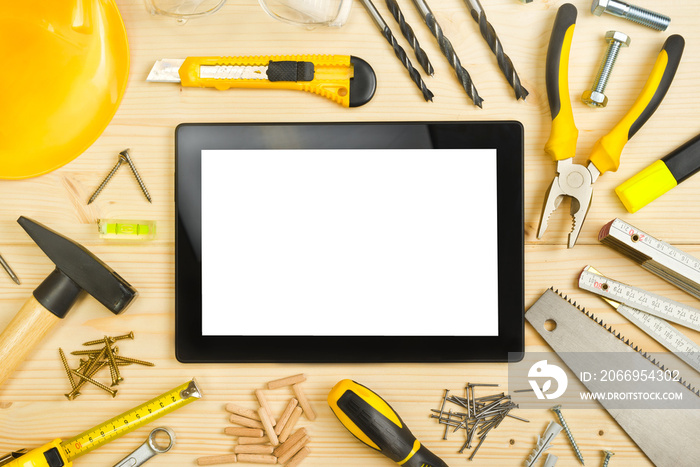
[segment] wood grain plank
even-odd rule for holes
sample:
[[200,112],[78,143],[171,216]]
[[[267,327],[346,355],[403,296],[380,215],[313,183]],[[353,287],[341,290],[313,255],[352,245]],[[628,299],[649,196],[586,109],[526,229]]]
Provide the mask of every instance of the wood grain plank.
[[[141,0],[117,0],[130,39],[131,67],[127,91],[113,121],[98,140],[76,160],[50,174],[29,180],[0,182],[0,251],[24,282],[17,287],[0,270],[0,327],[4,327],[53,266],[15,222],[19,215],[29,216],[79,241],[113,267],[140,291],[140,296],[123,316],[112,316],[93,299],[85,297],[0,389],[0,452],[39,445],[57,437],[67,438],[196,376],[206,397],[155,423],[171,426],[178,435],[176,449],[151,461],[152,465],[189,466],[200,456],[233,453],[233,439],[222,432],[228,421],[223,407],[228,401],[255,407],[253,390],[274,379],[302,372],[309,376],[303,387],[319,416],[313,424],[304,418],[298,423],[309,431],[311,454],[303,466],[385,466],[391,463],[358,442],[337,422],[324,399],[335,382],[347,376],[367,385],[390,402],[422,442],[453,466],[467,461],[456,452],[463,441],[456,435],[443,442],[441,428],[427,414],[438,405],[443,388],[459,389],[468,381],[496,382],[507,388],[507,364],[375,365],[182,365],[174,358],[174,127],[181,122],[231,122],[519,120],[525,127],[525,163],[526,307],[551,285],[567,293],[650,351],[661,348],[597,298],[576,288],[577,273],[589,263],[610,276],[696,307],[696,301],[596,241],[600,226],[617,216],[700,257],[700,178],[692,178],[632,216],[625,211],[613,192],[614,187],[699,132],[700,10],[694,2],[667,0],[662,11],[674,19],[668,33],[680,33],[686,38],[686,52],[671,90],[652,119],[626,146],[620,171],[604,175],[596,184],[593,203],[577,247],[568,251],[564,244],[571,225],[566,201],[552,219],[543,239],[535,239],[544,193],[554,174],[554,164],[542,151],[551,126],[544,81],[544,59],[555,13],[562,0],[524,4],[510,0],[483,2],[489,17],[530,94],[526,102],[517,102],[461,0],[430,1],[433,10],[485,100],[483,111],[471,105],[410,1],[400,5],[436,69],[434,77],[425,80],[435,95],[434,103],[426,103],[363,9],[355,4],[348,24],[342,28],[306,31],[268,19],[256,0],[229,1],[217,14],[181,25],[170,19],[148,15]],[[144,82],[154,60],[199,55],[246,55],[316,53],[352,54],[368,60],[378,75],[378,91],[369,105],[346,110],[320,97],[292,91],[239,90],[223,92]],[[570,85],[576,122],[580,131],[577,160],[582,163],[595,143],[626,111],[641,88],[667,34],[660,34],[610,16],[593,17],[581,3],[572,49]],[[64,399],[68,385],[56,349],[74,350],[84,341],[134,330],[137,339],[119,344],[121,353],[157,363],[155,368],[123,367],[124,380],[116,399],[90,388],[75,402]],[[602,462],[601,449],[613,449],[615,466],[652,465],[603,409],[568,411],[567,417],[588,465]],[[490,435],[476,457],[475,465],[520,465],[553,415],[547,411],[521,410],[529,425],[509,419]],[[610,29],[621,29],[633,36],[632,46],[622,52],[608,88],[609,104],[605,110],[588,109],[577,98],[591,83],[604,48],[603,34]],[[115,245],[98,239],[95,221],[106,217],[156,220],[158,239],[141,245]],[[129,434],[80,459],[81,465],[112,465],[143,442],[152,425]],[[154,200],[148,204],[130,173],[122,169],[92,206],[85,201],[127,146]],[[562,437],[550,449],[566,465],[574,465],[573,452]],[[267,395],[274,412],[280,414],[292,393],[282,388]],[[527,351],[549,350],[531,326],[525,326]],[[383,2],[374,2],[389,24],[396,29]],[[700,332],[686,331],[698,343]]]

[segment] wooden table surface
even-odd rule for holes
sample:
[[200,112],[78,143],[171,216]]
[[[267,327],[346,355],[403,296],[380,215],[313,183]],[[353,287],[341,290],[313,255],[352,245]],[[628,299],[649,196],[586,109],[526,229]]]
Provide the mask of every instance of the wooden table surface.
[[[57,437],[68,438],[196,376],[205,398],[78,460],[78,465],[112,465],[142,442],[152,427],[166,424],[177,432],[177,446],[169,453],[155,458],[150,465],[193,465],[197,456],[230,453],[234,439],[223,434],[227,421],[223,406],[227,401],[255,407],[253,391],[269,380],[301,372],[309,375],[305,387],[319,416],[315,422],[302,421],[311,433],[311,455],[304,466],[389,466],[393,463],[360,444],[335,420],[324,398],[339,379],[352,378],[367,385],[391,402],[419,439],[453,466],[466,464],[466,455],[456,454],[462,437],[442,441],[441,427],[427,416],[438,404],[444,387],[459,391],[467,381],[499,383],[507,388],[507,366],[503,363],[446,364],[316,365],[182,365],[174,357],[174,127],[183,122],[462,120],[519,120],[525,127],[525,301],[528,308],[549,285],[561,288],[650,352],[662,348],[591,294],[578,290],[575,277],[583,266],[590,263],[612,276],[693,306],[696,301],[596,241],[600,226],[617,216],[700,257],[700,178],[692,178],[634,215],[625,212],[612,188],[697,134],[700,129],[700,6],[683,0],[635,2],[673,17],[670,29],[662,33],[610,16],[591,16],[589,0],[575,0],[579,13],[570,62],[570,85],[579,137],[580,162],[594,144],[628,109],[646,80],[661,45],[671,32],[685,36],[686,50],[674,83],[659,110],[625,148],[621,170],[602,177],[596,184],[594,201],[576,247],[569,251],[564,244],[570,225],[567,201],[553,217],[542,241],[535,238],[544,193],[554,174],[554,162],[542,152],[551,127],[545,88],[544,62],[551,29],[560,0],[538,0],[526,5],[514,0],[483,0],[484,7],[530,95],[526,102],[517,102],[461,0],[430,0],[430,5],[485,100],[483,111],[471,105],[410,1],[399,2],[435,67],[435,76],[425,81],[435,94],[434,103],[425,102],[360,4],[356,3],[344,28],[306,30],[271,20],[254,0],[231,0],[217,14],[181,25],[170,19],[149,16],[141,0],[117,0],[130,39],[131,67],[128,88],[116,116],[96,143],[73,162],[45,176],[21,181],[0,181],[0,251],[23,281],[17,287],[0,271],[0,328],[4,328],[30,294],[53,267],[15,221],[20,214],[33,218],[84,244],[141,291],[140,296],[123,316],[113,316],[92,298],[82,298],[71,313],[0,389],[0,452],[40,445]],[[155,59],[211,55],[298,54],[303,53],[350,54],[366,59],[379,75],[375,99],[361,108],[345,109],[323,98],[294,91],[184,89],[176,85],[144,82]],[[121,353],[156,362],[156,368],[126,367],[116,400],[92,387],[71,403],[64,396],[69,387],[56,349],[75,350],[84,341],[134,330],[137,339],[120,344]],[[610,466],[651,465],[648,460],[603,408],[567,411],[566,415],[588,466],[601,465],[603,448],[616,452]],[[473,465],[520,466],[554,414],[545,410],[519,410],[531,423],[510,420],[491,433]],[[590,86],[605,48],[604,33],[613,28],[631,35],[632,45],[621,53],[607,90],[610,101],[606,109],[596,110],[584,106],[577,97]],[[135,245],[115,245],[99,240],[94,223],[101,217],[157,220],[159,237],[153,242]],[[134,179],[123,168],[92,206],[85,205],[88,197],[116,161],[117,153],[128,146],[154,201],[146,202]],[[578,465],[563,434],[551,449],[563,466]],[[550,349],[528,324],[525,331],[528,352]],[[274,408],[281,411],[290,393],[282,390],[269,394]],[[383,1],[376,6],[398,34]],[[700,333],[683,330],[699,343]]]

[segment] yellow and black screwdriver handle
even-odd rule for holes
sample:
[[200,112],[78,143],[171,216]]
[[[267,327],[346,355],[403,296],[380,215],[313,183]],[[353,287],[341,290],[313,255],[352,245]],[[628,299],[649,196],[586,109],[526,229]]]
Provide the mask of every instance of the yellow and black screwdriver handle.
[[625,145],[653,114],[661,103],[669,89],[677,71],[684,50],[685,42],[681,35],[671,35],[665,42],[653,66],[651,73],[640,94],[628,112],[612,130],[595,143],[589,160],[594,164],[601,174],[607,171],[615,171],[619,168],[622,151]]
[[[266,56],[223,57],[188,57],[183,63],[179,71],[182,86],[191,87],[210,87],[222,90],[233,88],[254,88],[299,90],[314,93],[331,100],[345,107],[358,107],[370,101],[376,91],[376,76],[371,66],[361,58],[345,55],[270,55]],[[267,79],[242,79],[221,77],[207,78],[201,77],[199,69],[203,67],[267,67]]]
[[346,378],[335,385],[328,395],[328,402],[332,410],[339,420],[354,436],[365,444],[388,457],[398,464],[407,467],[448,467],[447,464],[418,441],[399,416],[385,400],[368,388]]

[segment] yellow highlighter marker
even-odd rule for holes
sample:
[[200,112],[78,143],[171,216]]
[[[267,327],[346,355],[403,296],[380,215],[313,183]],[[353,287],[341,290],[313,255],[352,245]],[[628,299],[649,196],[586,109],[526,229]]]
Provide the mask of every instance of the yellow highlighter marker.
[[617,187],[615,191],[625,207],[630,213],[634,213],[690,177],[700,170],[700,134],[663,158],[658,160]]

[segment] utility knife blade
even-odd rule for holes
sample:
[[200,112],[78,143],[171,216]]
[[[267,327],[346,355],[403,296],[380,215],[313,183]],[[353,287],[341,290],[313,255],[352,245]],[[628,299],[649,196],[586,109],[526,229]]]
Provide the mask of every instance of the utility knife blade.
[[294,89],[315,93],[327,98],[345,107],[355,107],[363,105],[371,100],[376,89],[376,76],[370,65],[362,59],[353,56],[333,55],[295,55],[291,56],[207,57],[191,57],[184,59],[163,59],[156,61],[147,78],[147,82],[161,82],[178,83],[186,87],[211,87],[221,90],[232,88],[255,88]]

